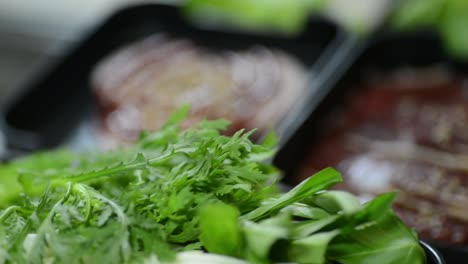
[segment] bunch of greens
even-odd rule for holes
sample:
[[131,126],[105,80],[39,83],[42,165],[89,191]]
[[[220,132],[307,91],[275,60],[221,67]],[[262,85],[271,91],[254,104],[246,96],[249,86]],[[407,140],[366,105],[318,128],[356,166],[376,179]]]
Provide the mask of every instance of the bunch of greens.
[[468,1],[464,0],[408,0],[402,1],[400,5],[393,15],[391,21],[395,29],[402,30],[410,30],[418,28],[432,28],[439,32],[448,50],[452,55],[462,59],[468,60]]
[[[14,184],[10,190],[3,185],[0,197],[4,209],[0,211],[0,263],[183,263],[262,263],[285,262],[308,263],[401,263],[425,263],[425,256],[415,234],[404,225],[390,209],[394,193],[385,194],[363,205],[350,193],[325,190],[342,180],[340,174],[332,169],[325,169],[284,194],[277,189],[278,171],[266,162],[275,152],[275,140],[273,136],[267,138],[261,145],[253,144],[248,138],[253,132],[244,133],[240,131],[230,138],[219,134],[229,123],[225,121],[204,121],[183,132],[179,125],[186,115],[187,109],[182,109],[173,116],[160,131],[142,136],[138,143],[131,147],[107,153],[72,154],[62,151],[40,154],[21,159],[1,168],[0,178]],[[16,176],[17,182],[10,180]]]

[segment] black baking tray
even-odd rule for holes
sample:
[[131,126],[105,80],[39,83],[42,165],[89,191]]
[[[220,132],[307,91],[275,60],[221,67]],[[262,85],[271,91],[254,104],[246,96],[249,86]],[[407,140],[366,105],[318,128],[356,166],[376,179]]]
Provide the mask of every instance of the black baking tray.
[[462,74],[468,73],[468,63],[451,58],[445,51],[442,43],[438,35],[431,31],[416,31],[412,32],[396,33],[385,32],[376,35],[362,43],[361,48],[355,49],[354,58],[350,66],[345,68],[346,73],[340,73],[335,76],[333,71],[329,73],[320,90],[310,101],[310,108],[307,116],[301,124],[299,128],[295,130],[282,147],[277,156],[275,162],[286,174],[285,182],[293,184],[295,180],[295,176],[303,163],[310,149],[319,137],[325,120],[329,119],[331,114],[337,112],[347,100],[348,96],[354,93],[353,87],[369,78],[369,73],[385,72],[402,66],[419,67],[439,64],[454,72]]
[[[324,85],[320,96],[316,96],[310,114],[280,150],[274,161],[286,174],[284,181],[291,186],[297,184],[299,172],[309,152],[318,141],[327,121],[340,111],[349,97],[353,93],[360,83],[369,77],[368,72],[384,72],[401,67],[422,67],[430,65],[441,65],[453,72],[465,76],[468,72],[468,63],[454,59],[446,53],[439,37],[436,33],[429,31],[416,31],[403,33],[393,33],[387,32],[377,34],[366,42],[365,47],[361,49],[356,59],[341,78],[328,80]],[[427,242],[441,253],[447,263],[466,263],[468,258],[468,248],[460,246],[449,245],[436,241]]]
[[[6,135],[10,158],[18,153],[41,149],[48,149],[63,145],[86,118],[95,114],[95,102],[89,84],[89,78],[95,64],[111,52],[127,44],[158,32],[165,32],[173,35],[191,39],[201,46],[213,49],[228,50],[242,49],[257,44],[280,49],[296,57],[310,69],[311,75],[320,75],[318,72],[329,56],[336,56],[334,50],[343,50],[339,47],[347,45],[347,34],[333,23],[317,16],[310,18],[305,31],[300,35],[291,37],[272,34],[256,34],[195,27],[184,18],[179,9],[175,6],[158,4],[143,4],[125,8],[112,15],[66,54],[61,61],[45,71],[40,72],[19,90],[24,91],[3,108],[2,128]],[[295,125],[282,126],[287,131]]]

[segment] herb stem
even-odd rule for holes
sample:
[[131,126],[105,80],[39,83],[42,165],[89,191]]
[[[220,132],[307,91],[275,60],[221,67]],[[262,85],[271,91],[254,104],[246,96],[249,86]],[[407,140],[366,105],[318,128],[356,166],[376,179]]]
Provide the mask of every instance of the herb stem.
[[0,214],[0,223],[3,223],[11,214],[12,213],[18,210],[21,210],[21,207],[19,206],[11,206],[7,208]]
[[147,165],[154,165],[161,164],[167,161],[179,152],[172,151],[169,153],[153,158],[145,160],[143,154],[139,153],[135,161],[129,164],[120,164],[113,167],[109,167],[99,171],[94,171],[82,174],[69,176],[70,177],[56,178],[51,181],[51,184],[53,187],[60,186],[69,182],[80,183],[98,180],[100,179],[109,177],[118,173],[120,175],[124,175],[123,171],[124,172],[132,171],[143,168]]

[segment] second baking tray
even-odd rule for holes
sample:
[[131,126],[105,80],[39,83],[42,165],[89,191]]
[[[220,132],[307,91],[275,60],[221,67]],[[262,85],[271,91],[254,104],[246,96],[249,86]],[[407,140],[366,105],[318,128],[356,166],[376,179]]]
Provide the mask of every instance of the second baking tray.
[[[32,79],[21,90],[25,91],[3,109],[4,116],[2,129],[6,135],[11,156],[15,151],[27,151],[57,147],[68,141],[86,118],[95,114],[95,102],[88,82],[94,66],[107,55],[113,51],[135,41],[159,32],[165,32],[175,36],[191,39],[201,46],[216,50],[235,50],[244,49],[254,45],[262,45],[282,50],[300,60],[310,71],[312,83],[329,56],[335,56],[335,50],[340,50],[341,46],[346,45],[347,35],[334,24],[319,18],[311,18],[307,25],[307,29],[303,34],[293,37],[278,36],[265,34],[257,35],[249,33],[225,32],[218,30],[197,28],[186,21],[175,6],[155,4],[145,4],[126,8],[113,15],[68,53],[64,59],[53,67]],[[295,126],[293,125],[283,126],[283,130],[288,130]],[[294,111],[302,115],[302,111]]]
[[[303,124],[280,151],[275,160],[276,164],[286,172],[286,181],[292,185],[296,184],[300,180],[298,176],[309,152],[314,149],[323,137],[326,126],[342,112],[349,101],[350,97],[357,91],[358,85],[369,77],[368,73],[385,72],[402,67],[420,68],[430,65],[440,65],[449,70],[466,78],[468,71],[468,64],[457,61],[447,56],[439,39],[433,32],[420,32],[381,35],[370,41],[359,57],[342,77],[337,80],[332,80],[324,86],[326,89],[322,98],[318,98],[314,108],[309,116]],[[454,246],[432,241],[430,244],[436,247],[442,254],[448,263],[465,263],[468,256],[468,252],[465,247]]]

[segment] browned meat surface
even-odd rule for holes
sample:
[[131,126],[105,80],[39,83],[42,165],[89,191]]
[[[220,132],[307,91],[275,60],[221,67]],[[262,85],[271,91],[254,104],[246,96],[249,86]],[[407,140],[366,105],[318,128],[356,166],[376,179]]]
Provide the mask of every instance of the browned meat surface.
[[117,51],[100,63],[95,70],[92,80],[92,86],[97,96],[104,128],[110,136],[120,141],[133,141],[142,130],[157,130],[171,113],[183,104],[191,104],[189,123],[205,118],[224,118],[234,122],[227,134],[242,128],[250,129],[257,128],[264,131],[276,125],[298,99],[305,88],[306,82],[305,68],[297,61],[283,52],[255,46],[243,51],[210,51],[197,46],[189,40],[171,38],[164,35],[155,35]]
[[326,166],[334,166],[343,173],[345,185],[339,186],[365,196],[370,196],[387,191],[398,190],[399,194],[396,203],[395,208],[407,224],[413,226],[423,238],[439,239],[454,243],[468,244],[468,82],[446,75],[436,79],[437,72],[421,72],[411,79],[391,77],[381,78],[362,85],[349,99],[338,118],[329,121],[320,138],[312,148],[299,178],[301,179]]

